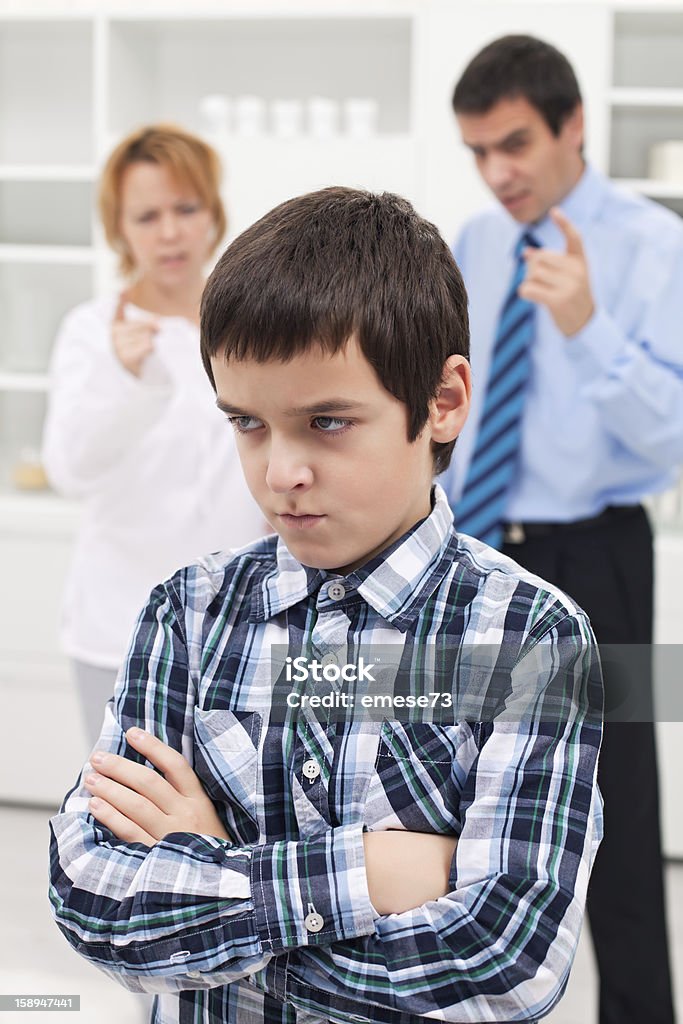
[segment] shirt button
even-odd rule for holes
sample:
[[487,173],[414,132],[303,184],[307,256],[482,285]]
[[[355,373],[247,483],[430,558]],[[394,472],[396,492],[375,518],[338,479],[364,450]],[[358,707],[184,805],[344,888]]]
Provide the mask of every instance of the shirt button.
[[303,765],[302,770],[304,776],[312,783],[320,774],[320,766],[316,761],[311,759],[306,761]]
[[331,600],[336,601],[342,600],[346,594],[346,589],[341,583],[335,582],[328,585],[328,596]]
[[188,971],[186,975],[190,978],[200,978],[201,976],[201,972],[197,971]]
[[307,914],[304,920],[304,925],[307,930],[312,933],[316,933],[321,931],[324,925],[324,920],[321,915],[314,911]]
[[335,654],[330,652],[323,656],[321,663],[322,667],[324,668],[328,666],[338,666],[338,659]]

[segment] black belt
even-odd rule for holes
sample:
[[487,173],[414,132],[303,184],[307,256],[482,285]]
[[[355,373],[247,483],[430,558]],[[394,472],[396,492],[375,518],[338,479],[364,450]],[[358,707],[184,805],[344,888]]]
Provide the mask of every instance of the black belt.
[[504,532],[504,542],[508,544],[521,544],[530,539],[606,525],[616,519],[634,515],[641,510],[642,506],[638,504],[625,506],[609,506],[596,516],[569,522],[508,522],[503,524]]

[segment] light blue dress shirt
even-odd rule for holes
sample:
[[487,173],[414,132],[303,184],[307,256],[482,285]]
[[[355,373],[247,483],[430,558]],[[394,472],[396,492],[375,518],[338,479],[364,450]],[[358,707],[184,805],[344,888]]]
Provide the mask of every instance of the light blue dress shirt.
[[[508,521],[570,521],[599,514],[606,506],[631,504],[673,485],[677,468],[683,461],[683,226],[677,216],[659,205],[622,190],[588,165],[579,182],[559,206],[581,233],[588,261],[596,311],[586,326],[568,339],[558,330],[547,308],[539,305],[523,419],[519,467],[508,498],[505,516]],[[470,301],[473,400],[469,419],[456,445],[451,467],[439,478],[453,505],[460,497],[480,417],[500,309],[512,276],[515,244],[527,226],[518,223],[499,205],[474,217],[465,226],[453,250],[463,275]],[[548,217],[531,227],[541,246],[564,252],[564,236]]]

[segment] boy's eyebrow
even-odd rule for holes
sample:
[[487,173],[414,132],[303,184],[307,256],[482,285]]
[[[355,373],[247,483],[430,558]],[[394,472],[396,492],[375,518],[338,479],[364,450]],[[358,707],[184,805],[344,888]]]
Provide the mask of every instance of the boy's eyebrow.
[[[309,406],[295,407],[286,411],[285,415],[291,416],[318,415],[323,415],[333,412],[345,412],[358,411],[364,407],[363,403],[343,398],[332,398]],[[215,402],[219,410],[226,414],[236,416],[249,416],[253,414],[223,401],[218,397]]]

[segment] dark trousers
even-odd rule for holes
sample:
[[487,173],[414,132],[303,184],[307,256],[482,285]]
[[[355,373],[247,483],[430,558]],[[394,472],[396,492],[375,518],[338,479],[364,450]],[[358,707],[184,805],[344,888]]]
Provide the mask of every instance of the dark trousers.
[[[612,722],[606,722],[598,767],[598,781],[604,800],[605,832],[589,884],[587,906],[600,979],[599,1024],[672,1024],[674,1016],[669,964],[660,835],[655,735],[653,722]],[[556,530],[541,536],[529,536],[522,544],[506,544],[503,551],[525,568],[561,588],[580,605],[588,615],[599,644],[650,644],[652,640],[653,594],[653,562],[652,535],[645,511],[639,507],[588,527]],[[618,693],[619,683],[605,670],[606,707],[610,707],[610,691]],[[644,686],[652,687],[649,667],[642,673]]]

